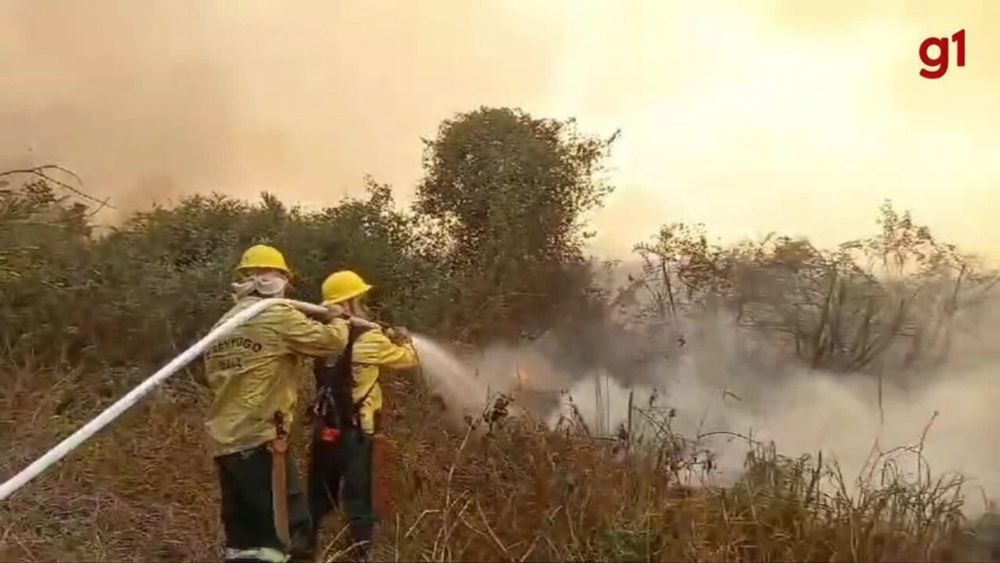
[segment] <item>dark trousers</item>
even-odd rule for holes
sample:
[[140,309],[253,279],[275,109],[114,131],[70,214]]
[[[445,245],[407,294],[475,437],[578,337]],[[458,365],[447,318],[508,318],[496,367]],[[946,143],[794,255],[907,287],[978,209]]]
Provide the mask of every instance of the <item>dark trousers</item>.
[[290,452],[286,453],[286,477],[289,529],[292,546],[283,546],[276,530],[272,484],[272,454],[266,444],[258,447],[215,458],[219,477],[222,496],[222,520],[224,525],[227,548],[238,549],[271,548],[286,552],[289,547],[293,549],[304,547],[311,534],[311,523],[305,496],[300,485],[295,464]]
[[[376,516],[372,500],[372,465],[373,439],[358,429],[347,429],[334,444],[317,438],[313,440],[310,459],[309,484],[309,509],[314,527],[313,546],[316,542],[323,518],[340,505],[341,495],[350,520],[352,543],[366,542],[365,546],[370,545]],[[366,553],[368,549],[360,549],[360,553]]]

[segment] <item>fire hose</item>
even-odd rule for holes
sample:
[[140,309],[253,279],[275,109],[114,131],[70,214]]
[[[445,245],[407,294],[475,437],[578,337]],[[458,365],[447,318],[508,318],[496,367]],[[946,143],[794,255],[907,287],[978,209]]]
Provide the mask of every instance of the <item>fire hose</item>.
[[224,334],[245,323],[266,309],[279,304],[289,305],[305,313],[322,314],[328,312],[326,308],[311,303],[279,298],[271,298],[261,300],[236,314],[203,337],[101,413],[28,466],[0,486],[0,501],[4,500],[72,451],[135,404],[155,387],[176,373],[198,357]]

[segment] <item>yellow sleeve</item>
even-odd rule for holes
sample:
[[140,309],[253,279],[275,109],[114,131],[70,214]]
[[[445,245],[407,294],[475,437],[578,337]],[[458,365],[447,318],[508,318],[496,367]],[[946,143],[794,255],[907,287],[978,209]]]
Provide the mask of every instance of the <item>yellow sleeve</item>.
[[397,345],[391,342],[381,330],[373,329],[363,334],[355,341],[352,351],[352,363],[375,365],[392,369],[406,369],[418,366],[417,355],[411,344]]
[[290,351],[303,355],[317,357],[324,357],[341,354],[346,345],[349,328],[346,320],[338,318],[327,325],[310,319],[299,311],[289,307],[282,313],[279,331],[282,339]]

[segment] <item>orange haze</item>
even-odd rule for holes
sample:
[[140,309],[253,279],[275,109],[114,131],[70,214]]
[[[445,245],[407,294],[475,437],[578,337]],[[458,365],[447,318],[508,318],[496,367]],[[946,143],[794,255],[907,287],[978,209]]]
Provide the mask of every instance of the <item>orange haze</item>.
[[[606,135],[621,127],[610,176],[620,188],[593,219],[600,233],[596,250],[619,255],[667,221],[701,221],[725,239],[777,231],[807,235],[824,245],[870,232],[877,204],[890,197],[942,234],[971,249],[996,257],[1000,251],[990,237],[1000,201],[994,182],[1000,172],[1000,114],[993,108],[1000,92],[1000,3],[884,0],[879,2],[745,1],[666,2],[574,1],[295,2],[109,1],[96,4],[32,0],[11,0],[0,6],[0,168],[57,161],[81,174],[93,195],[110,196],[119,208],[130,209],[211,188],[249,198],[266,189],[307,205],[329,204],[360,189],[364,173],[395,185],[404,203],[420,175],[421,137],[431,137],[442,118],[482,105],[515,105],[539,115],[579,118],[582,130]],[[953,67],[939,81],[919,78],[918,44],[927,36],[949,36],[963,27],[967,33],[967,67]]]

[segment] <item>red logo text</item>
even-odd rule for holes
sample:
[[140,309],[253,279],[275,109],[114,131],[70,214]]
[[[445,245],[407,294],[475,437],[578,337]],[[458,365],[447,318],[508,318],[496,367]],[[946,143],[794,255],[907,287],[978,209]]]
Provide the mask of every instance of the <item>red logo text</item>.
[[939,79],[947,73],[949,66],[949,46],[953,41],[956,46],[956,66],[965,67],[965,30],[962,29],[951,36],[950,40],[946,37],[929,37],[921,43],[919,51],[920,58],[925,67],[918,72],[923,77],[929,79]]

